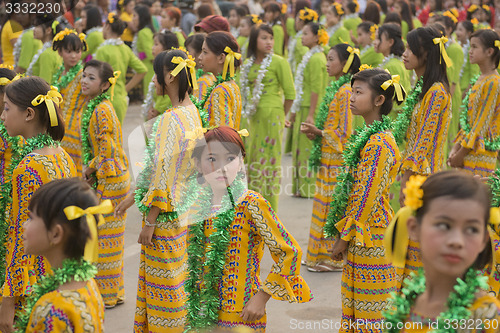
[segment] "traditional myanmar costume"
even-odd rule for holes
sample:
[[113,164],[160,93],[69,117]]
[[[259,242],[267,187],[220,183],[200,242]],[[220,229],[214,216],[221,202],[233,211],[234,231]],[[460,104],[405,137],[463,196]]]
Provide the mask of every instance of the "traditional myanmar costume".
[[272,26],[274,42],[274,54],[281,56],[283,56],[284,52],[285,33],[280,21],[279,21],[272,25]]
[[[107,199],[111,200],[114,207],[124,200],[130,189],[130,177],[128,169],[128,160],[123,148],[121,126],[110,101],[105,99],[95,108],[90,118],[88,129],[88,135],[90,143],[90,152],[93,157],[89,164],[91,168],[96,169],[97,184],[96,195],[101,202]],[[123,253],[124,249],[124,238],[126,214],[121,217],[115,217],[113,213],[103,215],[106,222],[98,226],[99,244],[99,258],[97,263],[98,273],[95,278],[106,307],[111,307],[124,301]]]
[[330,37],[328,45],[332,47],[338,44],[347,43],[349,44],[352,43],[351,38],[349,32],[343,25],[341,22],[340,22],[335,25],[331,27],[326,28],[327,32]]
[[360,161],[354,173],[354,182],[348,200],[344,218],[334,225],[340,234],[340,238],[348,242],[346,263],[343,268],[341,288],[342,302],[342,320],[343,324],[340,332],[354,332],[354,328],[348,325],[362,319],[361,327],[355,332],[369,332],[368,326],[363,328],[363,323],[370,324],[379,323],[384,319],[381,313],[388,305],[387,299],[396,288],[396,273],[388,257],[386,257],[383,241],[385,230],[392,218],[393,211],[389,203],[389,190],[398,172],[400,164],[400,152],[391,132],[380,132],[372,135],[360,153]]
[[374,68],[379,66],[382,62],[384,58],[383,54],[375,52],[374,47],[370,45],[367,45],[367,46],[361,49],[360,52],[360,56],[361,64],[365,64],[373,67]]
[[66,289],[53,291],[42,296],[36,303],[33,308],[27,328],[26,332],[72,332],[77,333],[96,332],[104,332],[104,307],[102,299],[95,281],[92,279],[87,281],[85,286],[81,288],[73,290]]
[[143,73],[147,72],[147,67],[142,63],[140,59],[135,56],[129,47],[119,40],[114,39],[112,40],[106,40],[98,49],[96,53],[95,59],[107,62],[111,65],[114,71],[120,71],[121,74],[117,81],[114,93],[113,106],[120,122],[122,124],[128,108],[127,93],[125,88],[126,82],[126,78],[125,74],[130,66],[136,73]]
[[334,239],[325,237],[323,231],[333,198],[333,194],[337,180],[337,176],[343,164],[343,153],[347,140],[353,131],[352,124],[352,115],[350,109],[350,99],[352,90],[349,82],[340,87],[333,98],[329,106],[328,117],[324,125],[321,149],[321,158],[316,180],[316,192],[314,196],[312,217],[306,259],[306,265],[312,267],[323,264],[338,268],[342,267],[342,263],[338,261],[333,260],[327,250],[333,249]]
[[33,58],[29,66],[27,71],[27,75],[38,76],[40,77],[49,83],[52,82],[53,77],[59,67],[62,63],[62,59],[57,52],[52,49],[52,41],[43,44],[42,48],[37,53]]
[[153,38],[153,33],[151,29],[146,27],[138,31],[134,39],[132,46],[134,53],[142,62],[147,69],[146,75],[143,79],[143,95],[146,96],[148,92],[149,83],[151,82],[154,75],[153,64],[154,58],[152,54],[152,48],[154,43]]
[[240,89],[236,82],[234,80],[230,80],[221,83],[214,88],[205,104],[204,109],[208,111],[209,127],[228,126],[238,130],[240,126],[242,105]]
[[23,29],[21,25],[15,21],[11,19],[6,21],[1,30],[1,47],[3,64],[7,66],[12,66],[15,64],[14,57],[14,52],[13,54],[14,49],[12,41],[20,37]]
[[15,67],[16,66],[25,70],[28,68],[34,56],[42,46],[42,42],[39,40],[34,38],[33,33],[33,29],[28,29],[23,31],[23,32],[14,46]]
[[86,38],[85,38],[87,45],[87,50],[83,52],[82,53],[82,60],[86,62],[92,59],[92,55],[96,52],[99,47],[104,41],[103,35],[102,32],[102,27],[95,27],[86,31]]
[[[277,55],[273,55],[271,62],[262,81],[263,86],[260,98],[254,114],[249,117],[249,129],[250,135],[247,142],[248,185],[251,190],[259,191],[269,202],[271,206],[276,211],[278,207],[278,201],[281,190],[281,170],[282,140],[284,129],[285,112],[283,103],[283,99],[292,101],[295,97],[292,72],[289,65],[285,59]],[[254,83],[258,76],[260,64],[254,64],[249,70],[247,82],[252,93],[254,90]]]
[[459,130],[459,120],[462,101],[462,90],[460,84],[460,70],[463,66],[464,56],[461,46],[455,41],[452,40],[446,43],[446,51],[448,55],[452,62],[451,66],[447,68],[447,74],[450,87],[455,83],[455,88],[454,92],[452,96],[452,118],[450,126],[448,133],[448,139],[451,147],[454,139]]
[[349,31],[356,37],[357,37],[357,29],[358,25],[362,23],[362,20],[357,13],[351,13],[353,14],[348,14],[343,17],[342,21],[341,21],[344,27]]
[[460,143],[462,147],[471,149],[464,159],[463,168],[466,172],[483,177],[488,177],[495,171],[497,162],[498,150],[489,150],[485,145],[485,141],[493,141],[500,136],[500,100],[499,96],[500,82],[500,76],[497,72],[478,80],[471,89],[467,112],[466,121],[470,129],[468,133],[462,128],[459,132],[455,139],[455,143]]
[[206,93],[209,87],[210,87],[214,84],[216,80],[215,76],[211,73],[205,73],[205,72],[200,76],[198,77],[197,81],[198,87],[197,94],[194,95],[197,96],[200,101]]

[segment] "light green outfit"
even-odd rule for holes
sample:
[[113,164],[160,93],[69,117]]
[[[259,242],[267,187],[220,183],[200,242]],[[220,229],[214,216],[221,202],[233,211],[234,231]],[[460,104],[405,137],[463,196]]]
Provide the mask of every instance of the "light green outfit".
[[238,36],[237,38],[237,42],[240,48],[241,51],[243,45],[247,42],[248,38],[249,37],[242,36]]
[[[146,96],[148,92],[148,88],[149,84],[154,76],[153,63],[154,58],[152,54],[152,48],[154,43],[153,38],[153,32],[149,27],[145,27],[137,33],[137,48],[138,56],[146,67],[147,68],[147,72],[143,80],[143,96]],[[140,54],[145,55],[146,58],[139,57]]]
[[[259,191],[270,203],[273,209],[277,212],[280,189],[282,146],[285,116],[283,99],[292,100],[296,97],[291,70],[287,61],[280,56],[274,55],[262,82],[264,85],[259,103],[255,114],[249,117],[249,135],[246,145],[247,149],[248,185],[250,190]],[[249,69],[248,80],[250,84],[250,92],[253,93],[254,83],[257,78],[260,64],[255,64]]]
[[278,55],[283,56],[284,48],[284,38],[285,36],[283,28],[280,23],[277,23],[272,26],[272,28],[274,36],[274,53]]
[[40,40],[33,38],[33,28],[23,33],[22,37],[20,54],[19,59],[17,66],[26,69],[28,68],[34,55],[42,48],[42,43]]
[[62,59],[59,55],[58,52],[53,50],[52,48],[48,48],[43,52],[40,55],[37,61],[34,65],[32,75],[34,76],[38,76],[42,78],[49,83],[52,82],[53,76],[58,69],[62,63]]
[[421,21],[417,18],[413,18],[412,22],[413,22],[414,29],[416,29],[423,26]]
[[96,53],[96,59],[107,62],[111,65],[114,71],[120,71],[121,74],[117,81],[114,91],[114,98],[112,102],[116,113],[121,123],[123,123],[127,109],[127,93],[125,88],[126,82],[126,74],[128,67],[132,68],[136,73],[144,73],[147,71],[147,67],[133,53],[130,47],[124,44],[118,45],[104,45],[99,48]]
[[154,103],[154,107],[160,114],[164,113],[167,109],[171,108],[172,104],[170,99],[168,95],[166,94],[162,96],[156,94],[156,91],[154,91],[153,94]]
[[327,29],[328,32],[330,36],[329,41],[329,46],[332,47],[338,44],[345,43],[352,44],[352,42],[348,29],[347,29],[340,23],[339,22],[339,27],[335,29],[335,31],[330,35],[331,30]]
[[359,14],[348,14],[342,21],[342,22],[344,26],[347,30],[352,32],[353,36],[357,38],[357,29],[358,25],[362,23],[362,19],[357,15]]
[[82,55],[82,60],[85,60],[89,55],[93,55],[99,47],[104,41],[102,30],[96,30],[98,31],[93,31],[87,35],[86,36],[86,40],[88,48],[87,51],[83,52]]
[[288,37],[291,38],[293,38],[297,33],[297,31],[295,29],[295,19],[290,17],[288,17],[285,24]]
[[312,146],[312,141],[307,138],[306,135],[300,132],[301,123],[306,121],[309,113],[311,93],[317,93],[318,97],[315,115],[317,114],[325,91],[328,80],[328,75],[326,71],[326,58],[323,52],[313,54],[304,70],[304,76],[302,89],[303,91],[300,108],[297,112],[293,126],[292,149],[293,171],[292,192],[306,198],[314,197],[316,177],[315,173],[310,171],[308,167],[308,162]]
[[383,54],[375,52],[374,47],[372,46],[368,46],[360,51],[360,58],[361,64],[365,64],[373,67],[374,68],[378,67],[382,62],[384,57]]
[[178,28],[174,30],[174,32],[176,35],[178,39],[179,46],[184,46],[185,44],[185,38],[183,34],[180,30],[180,28]]
[[450,85],[450,90],[453,83],[456,83],[454,92],[452,96],[452,118],[448,132],[448,138],[449,148],[454,140],[459,129],[459,124],[460,108],[462,101],[462,90],[460,84],[460,71],[462,67],[464,59],[464,56],[462,48],[457,42],[451,40],[451,42],[446,49],[447,53],[453,64],[452,66],[447,68],[448,81]]

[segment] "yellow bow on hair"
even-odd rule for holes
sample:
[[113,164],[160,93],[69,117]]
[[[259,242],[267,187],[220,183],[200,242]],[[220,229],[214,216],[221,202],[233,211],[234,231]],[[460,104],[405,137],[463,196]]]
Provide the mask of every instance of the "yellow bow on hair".
[[109,13],[107,18],[109,23],[112,24],[114,23],[115,17],[115,13],[113,12],[111,12]]
[[359,58],[360,53],[359,49],[348,46],[347,50],[350,54],[348,58],[344,67],[343,68],[343,72],[346,73],[348,72],[352,63],[354,59],[354,55],[356,54]]
[[108,80],[109,83],[111,84],[110,89],[110,94],[111,100],[113,100],[114,94],[114,88],[116,84],[117,80],[121,74],[121,71],[116,71],[114,72],[113,73],[113,77],[110,77]]
[[482,8],[487,11],[490,11],[490,7],[487,5],[482,5]]
[[12,65],[0,64],[0,68],[4,68],[12,70],[14,70],[14,66]]
[[193,89],[197,91],[198,88],[195,69],[196,63],[193,59],[189,57],[185,59],[179,56],[177,56],[172,58],[172,63],[177,64],[177,65],[171,73],[175,78],[178,75],[182,69],[186,69],[187,74],[191,76],[191,84]]
[[492,207],[491,209],[490,207],[490,215],[489,224],[495,227],[499,226],[500,224],[500,208],[496,207]]
[[37,106],[45,102],[48,110],[51,127],[58,126],[58,120],[56,110],[54,106],[54,102],[58,107],[62,103],[63,99],[61,94],[60,94],[55,86],[51,86],[51,90],[48,91],[46,95],[39,95],[32,100],[31,103],[33,106]]
[[235,69],[235,59],[239,59],[241,58],[241,54],[233,51],[229,46],[226,46],[224,50],[227,53],[224,64],[222,76],[225,80],[227,73],[228,68],[229,66],[230,76],[232,78],[234,77]]
[[[441,55],[445,62],[447,67],[451,67],[452,65],[451,59],[449,57],[446,51],[445,47],[445,43],[448,42],[448,38],[445,36],[441,36],[443,37],[435,38],[433,40],[434,44],[439,44],[440,50]],[[440,65],[441,63],[441,57],[440,59]]]
[[65,30],[58,32],[53,39],[53,42],[61,41],[65,38],[64,37],[69,35],[73,33],[76,34],[76,32],[67,28],[63,29]]
[[382,89],[387,90],[387,88],[393,85],[395,89],[395,93],[399,102],[402,102],[404,99],[403,93],[404,91],[406,95],[406,92],[400,83],[400,76],[398,75],[392,75],[392,79],[390,79],[386,81],[381,85]]
[[7,79],[9,78],[4,77],[0,78],[0,86],[4,86],[9,84],[13,82],[18,80],[19,79],[25,75],[23,74],[18,74],[11,80]]
[[[63,210],[68,220],[74,220],[79,218],[85,215],[88,226],[90,231],[91,237],[87,242],[84,253],[84,259],[90,262],[97,262],[98,258],[98,236],[97,227],[102,224],[104,220],[101,214],[109,214],[113,212],[113,206],[111,200],[108,199],[103,201],[100,205],[96,206],[90,207],[84,210],[76,206],[68,206]],[[99,223],[96,223],[94,215],[96,215],[99,214]]]

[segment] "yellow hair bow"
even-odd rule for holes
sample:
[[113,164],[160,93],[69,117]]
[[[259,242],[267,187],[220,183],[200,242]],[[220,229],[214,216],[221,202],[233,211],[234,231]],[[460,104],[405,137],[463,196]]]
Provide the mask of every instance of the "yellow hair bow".
[[177,65],[171,73],[175,78],[178,74],[179,74],[182,69],[186,69],[186,74],[191,76],[191,84],[193,89],[197,91],[198,88],[195,69],[196,63],[193,58],[188,56],[189,57],[185,59],[179,56],[177,56],[172,58],[172,63],[177,64]]
[[19,79],[25,75],[21,74],[18,74],[11,80],[7,79],[9,78],[4,77],[0,78],[0,86],[4,86],[9,84],[13,82],[18,80]]
[[46,95],[39,95],[32,100],[31,103],[33,106],[37,106],[45,102],[48,110],[51,127],[58,126],[58,120],[56,110],[54,106],[54,102],[58,106],[63,100],[62,95],[58,92],[57,87],[51,86],[51,90],[48,91]]
[[110,94],[111,100],[113,100],[114,94],[114,88],[116,84],[117,80],[121,74],[121,71],[116,71],[114,72],[113,73],[113,77],[110,77],[108,80],[109,83],[111,84],[110,89]]
[[359,58],[360,53],[359,49],[348,46],[347,50],[350,54],[348,58],[344,67],[343,68],[343,72],[346,73],[348,72],[351,66],[354,59],[354,55],[356,54]]
[[487,11],[490,11],[490,7],[487,5],[482,5],[482,8]]
[[491,209],[490,207],[490,215],[489,224],[496,227],[500,225],[500,208],[496,207],[492,207]]
[[76,34],[76,32],[67,28],[63,29],[65,30],[58,32],[53,39],[53,42],[61,41],[65,38],[64,37],[69,35],[73,33]]
[[344,15],[344,13],[345,13],[341,4],[335,2],[333,5],[335,8],[338,15],[339,16]]
[[12,70],[14,70],[14,66],[12,65],[0,64],[0,68],[4,68]]
[[118,3],[120,6],[123,6],[124,2],[124,0],[119,0]]
[[226,78],[228,68],[229,66],[230,76],[231,78],[234,77],[235,69],[235,59],[239,59],[241,58],[241,54],[233,51],[230,47],[226,46],[224,50],[227,53],[224,64],[222,76],[224,78]]
[[107,19],[110,24],[113,24],[115,19],[115,15],[117,15],[113,12],[110,12],[108,15]]
[[386,81],[381,85],[382,89],[387,90],[387,88],[393,85],[395,89],[395,93],[399,102],[402,102],[404,99],[403,92],[407,93],[406,92],[400,83],[400,76],[398,75],[392,75],[392,78]]
[[[447,67],[451,67],[452,65],[451,59],[449,57],[446,51],[445,47],[445,43],[448,42],[448,38],[445,36],[441,36],[443,37],[435,38],[433,40],[434,44],[439,44],[440,50],[441,55],[444,60]],[[441,62],[441,57],[440,59],[440,64]]]
[[[85,247],[84,255],[84,259],[90,262],[97,262],[98,258],[98,238],[97,227],[104,222],[104,220],[101,214],[109,214],[113,212],[113,206],[109,199],[103,201],[100,205],[96,206],[90,207],[84,210],[76,206],[68,206],[63,210],[68,220],[74,220],[86,215],[86,221],[90,230],[91,238],[87,243]],[[99,214],[99,223],[96,223],[94,215]]]

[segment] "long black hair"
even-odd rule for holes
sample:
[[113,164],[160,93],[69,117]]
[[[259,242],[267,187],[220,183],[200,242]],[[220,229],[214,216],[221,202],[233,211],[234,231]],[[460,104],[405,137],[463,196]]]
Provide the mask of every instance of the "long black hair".
[[257,54],[257,41],[260,31],[264,31],[274,36],[273,30],[269,25],[265,24],[262,24],[258,26],[254,26],[251,30],[251,32],[249,38],[247,54],[247,57],[256,56]]
[[86,5],[83,9],[83,11],[85,11],[87,15],[87,21],[83,31],[85,32],[90,29],[97,27],[101,27],[102,25],[102,17],[99,8],[93,5]]
[[[335,51],[341,61],[347,61],[350,55],[350,52],[348,51],[349,45],[350,44],[342,43],[334,46],[330,49]],[[359,69],[361,65],[360,57],[356,54],[354,54],[352,63],[348,70],[348,73],[353,74],[353,75],[359,72]]]
[[[172,71],[176,68],[177,64],[171,62],[174,57],[180,57],[184,59],[188,58],[185,52],[181,50],[171,50],[169,51],[164,51],[157,55],[154,61],[153,67],[158,83],[162,87],[162,91],[165,92],[166,90],[165,74],[169,71]],[[191,75],[188,75],[188,68],[185,68],[185,70],[181,70],[176,77],[178,78],[179,82],[179,89],[178,93],[179,101],[183,101],[186,97],[186,93],[191,94],[192,90],[193,82],[191,82]]]
[[138,30],[139,31],[147,27],[151,29],[151,31],[155,32],[155,30],[153,26],[152,21],[151,15],[148,7],[144,5],[137,5],[134,9],[134,10],[138,15],[139,19]]
[[381,40],[382,35],[385,34],[387,39],[391,40],[391,38],[394,42],[391,48],[390,53],[401,57],[405,49],[404,44],[402,40],[402,35],[401,28],[397,24],[391,23],[385,23],[378,28],[378,38]]

